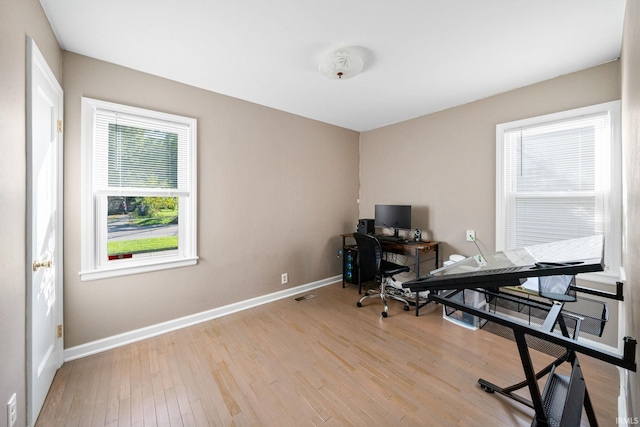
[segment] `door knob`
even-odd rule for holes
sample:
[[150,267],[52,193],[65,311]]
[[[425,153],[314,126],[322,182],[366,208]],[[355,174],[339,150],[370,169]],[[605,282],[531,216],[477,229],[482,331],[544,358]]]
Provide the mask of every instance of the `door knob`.
[[51,268],[52,264],[52,261],[50,260],[41,262],[37,261],[34,261],[33,266],[33,270],[34,272],[38,270],[38,269],[42,267],[47,268]]

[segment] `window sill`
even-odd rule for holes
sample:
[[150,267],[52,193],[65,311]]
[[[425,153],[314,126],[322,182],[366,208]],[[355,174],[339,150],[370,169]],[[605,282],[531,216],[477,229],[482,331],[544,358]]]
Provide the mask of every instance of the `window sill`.
[[92,269],[79,272],[82,281],[88,281],[138,274],[196,265],[199,257],[181,257],[177,258],[150,261],[133,263],[127,261],[127,265],[122,265],[97,269]]

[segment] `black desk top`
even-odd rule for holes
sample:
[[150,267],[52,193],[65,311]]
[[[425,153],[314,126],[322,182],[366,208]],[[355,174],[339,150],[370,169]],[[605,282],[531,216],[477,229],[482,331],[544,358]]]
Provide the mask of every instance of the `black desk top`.
[[[414,252],[417,250],[420,252],[428,252],[435,251],[440,243],[439,241],[416,241],[407,239],[405,240],[389,240],[379,239],[381,246],[387,251],[401,253],[409,251]],[[341,235],[343,238],[352,237],[352,233],[345,233]]]
[[428,290],[461,289],[480,287],[494,287],[519,285],[521,279],[532,277],[554,276],[561,275],[574,275],[580,273],[602,271],[604,267],[603,254],[603,237],[599,235],[584,238],[567,240],[522,248],[467,258],[452,265],[435,270],[428,275],[404,283],[402,287],[409,288],[412,292]]

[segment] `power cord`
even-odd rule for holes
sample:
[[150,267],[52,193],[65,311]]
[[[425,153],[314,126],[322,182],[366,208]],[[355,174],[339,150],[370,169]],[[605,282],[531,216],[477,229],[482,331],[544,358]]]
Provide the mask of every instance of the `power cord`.
[[479,253],[479,255],[477,255],[476,260],[480,265],[486,265],[486,258],[482,252],[478,244],[477,245],[477,240],[474,236],[470,236],[470,240],[474,243]]

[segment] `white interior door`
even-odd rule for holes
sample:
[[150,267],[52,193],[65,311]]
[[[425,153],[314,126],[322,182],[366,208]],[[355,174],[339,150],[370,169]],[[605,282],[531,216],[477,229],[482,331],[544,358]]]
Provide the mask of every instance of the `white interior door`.
[[63,362],[62,328],[62,187],[62,127],[63,93],[61,88],[33,40],[28,37],[27,44],[27,281],[27,419],[29,427],[34,425],[56,372]]

